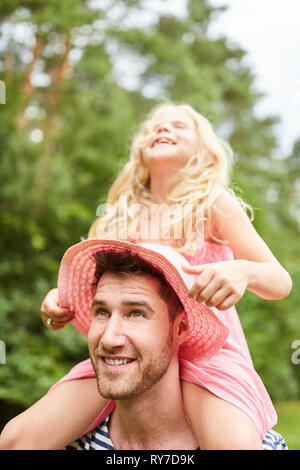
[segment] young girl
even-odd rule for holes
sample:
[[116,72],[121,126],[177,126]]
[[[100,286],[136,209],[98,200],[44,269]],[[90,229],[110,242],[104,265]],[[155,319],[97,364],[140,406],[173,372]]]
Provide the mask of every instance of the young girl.
[[[229,189],[229,177],[232,161],[232,150],[214,132],[210,123],[190,106],[165,103],[154,108],[135,137],[129,161],[110,189],[105,214],[93,223],[88,238],[117,238],[135,242],[150,240],[171,244],[187,258],[192,266],[187,271],[198,275],[189,294],[213,309],[231,331],[225,346],[209,360],[192,362],[186,357],[180,357],[182,387],[185,408],[201,449],[262,449],[262,438],[276,423],[276,413],[262,382],[255,371],[235,307],[247,289],[266,300],[282,299],[289,295],[292,285],[290,276],[277,260],[253,227],[245,211],[248,206]],[[100,423],[113,408],[113,404],[102,398],[97,391],[94,371],[89,360],[78,365],[41,400],[10,423],[11,448],[59,449]],[[45,298],[41,310],[44,324],[57,331],[72,319],[72,313],[59,306],[57,289],[52,289]],[[161,206],[172,208],[177,207],[184,209],[184,214],[177,210],[177,221],[170,217],[163,221],[158,237],[145,230],[154,214],[160,211]],[[175,234],[184,221],[191,228],[179,238]],[[202,222],[196,212],[196,206],[202,209],[204,216],[202,238],[199,231]]]

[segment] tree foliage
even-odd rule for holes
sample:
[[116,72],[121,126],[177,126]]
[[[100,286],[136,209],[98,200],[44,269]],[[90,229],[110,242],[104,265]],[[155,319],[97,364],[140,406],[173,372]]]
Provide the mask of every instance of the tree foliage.
[[299,368],[291,362],[291,343],[300,337],[298,325],[299,295],[297,291],[300,275],[297,261],[299,225],[300,141],[296,143],[292,154],[279,157],[274,128],[277,117],[258,118],[253,110],[262,95],[253,89],[254,73],[242,62],[246,52],[228,43],[226,38],[210,39],[208,29],[216,14],[222,12],[211,7],[206,0],[190,0],[186,2],[186,14],[183,18],[170,14],[152,13],[152,21],[145,25],[135,19],[150,8],[149,2],[117,0],[106,2],[75,0],[49,0],[2,1],[0,7],[1,46],[0,53],[0,77],[6,84],[6,105],[1,105],[0,148],[1,162],[0,185],[1,202],[0,319],[0,339],[6,342],[6,364],[0,366],[0,400],[29,407],[36,400],[75,363],[86,358],[88,354],[85,340],[69,326],[59,332],[51,332],[42,325],[39,312],[41,302],[48,290],[56,285],[59,262],[66,249],[86,236],[100,202],[104,201],[109,187],[127,157],[131,138],[147,111],[163,97],[180,102],[188,102],[211,120],[220,134],[229,140],[235,152],[233,188],[256,209],[254,225],[279,260],[291,272],[295,287],[289,298],[281,301],[266,301],[248,292],[237,306],[256,368],[274,399],[294,398],[299,395]]

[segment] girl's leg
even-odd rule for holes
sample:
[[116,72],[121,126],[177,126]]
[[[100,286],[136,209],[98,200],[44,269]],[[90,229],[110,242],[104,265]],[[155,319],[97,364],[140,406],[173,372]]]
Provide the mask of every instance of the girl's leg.
[[17,450],[21,449],[40,450],[57,450],[61,449],[71,442],[80,437],[106,404],[108,401],[99,395],[95,378],[85,378],[87,379],[73,380],[62,383],[48,393],[32,406],[22,413],[11,420],[5,427],[0,437],[0,450]]
[[217,397],[207,390],[203,388],[187,382],[182,381],[182,386],[184,402],[187,413],[201,450],[263,450],[262,443],[257,427],[248,415],[235,406]]

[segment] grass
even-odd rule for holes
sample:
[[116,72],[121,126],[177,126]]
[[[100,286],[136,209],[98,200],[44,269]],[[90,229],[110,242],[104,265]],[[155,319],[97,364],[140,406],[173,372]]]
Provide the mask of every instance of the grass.
[[283,436],[288,446],[289,450],[300,450],[300,401],[288,401],[286,402],[281,402],[275,403],[275,408],[277,412],[278,416],[278,424],[273,428]]

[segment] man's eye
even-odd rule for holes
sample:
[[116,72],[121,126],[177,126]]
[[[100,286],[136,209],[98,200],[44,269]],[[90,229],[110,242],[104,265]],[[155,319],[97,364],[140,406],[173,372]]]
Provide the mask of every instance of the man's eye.
[[129,314],[133,317],[138,318],[143,318],[145,316],[143,312],[137,311],[133,311]]
[[97,309],[94,314],[95,314],[95,316],[105,317],[109,316],[109,312],[108,312],[104,309]]

